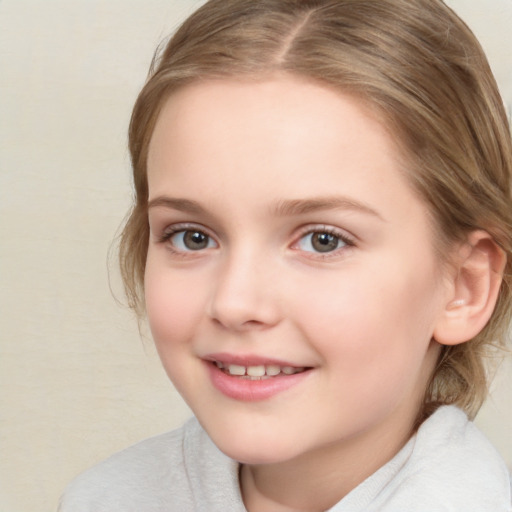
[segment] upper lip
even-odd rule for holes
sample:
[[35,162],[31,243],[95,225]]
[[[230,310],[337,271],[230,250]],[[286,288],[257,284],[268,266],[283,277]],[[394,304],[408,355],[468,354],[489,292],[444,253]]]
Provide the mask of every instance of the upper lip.
[[307,365],[297,364],[291,362],[263,356],[251,354],[244,355],[242,354],[215,353],[213,354],[209,354],[202,358],[207,361],[218,362],[228,365],[236,365],[248,367],[249,366],[255,366],[270,365],[282,367],[295,367],[299,368],[303,367],[307,367]]

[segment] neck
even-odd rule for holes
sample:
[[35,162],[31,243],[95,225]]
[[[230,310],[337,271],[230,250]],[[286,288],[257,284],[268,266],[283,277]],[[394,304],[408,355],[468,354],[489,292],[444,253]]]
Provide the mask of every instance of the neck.
[[343,442],[324,446],[303,454],[296,458],[280,463],[241,466],[240,481],[244,503],[249,512],[296,512],[305,511],[312,512],[328,510],[342,499],[351,491],[394,457],[410,438],[413,432],[415,414],[410,414],[409,421],[404,422],[402,417],[398,425],[396,421],[381,425],[376,429],[371,429]]

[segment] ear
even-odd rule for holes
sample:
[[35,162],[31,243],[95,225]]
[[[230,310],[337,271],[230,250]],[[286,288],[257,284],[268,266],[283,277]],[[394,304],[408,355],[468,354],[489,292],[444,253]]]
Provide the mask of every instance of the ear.
[[479,230],[471,233],[460,249],[455,259],[455,270],[451,278],[448,298],[435,329],[433,337],[439,343],[445,345],[455,345],[471,340],[482,330],[492,315],[498,296],[506,261],[506,255],[489,234],[484,231]]

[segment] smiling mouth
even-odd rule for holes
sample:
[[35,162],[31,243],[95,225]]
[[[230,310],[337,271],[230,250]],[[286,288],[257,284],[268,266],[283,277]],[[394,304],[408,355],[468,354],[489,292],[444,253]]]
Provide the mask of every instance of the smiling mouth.
[[247,380],[263,380],[305,372],[309,368],[303,367],[282,366],[274,365],[263,365],[245,366],[234,364],[226,364],[219,361],[213,361],[213,364],[225,374]]

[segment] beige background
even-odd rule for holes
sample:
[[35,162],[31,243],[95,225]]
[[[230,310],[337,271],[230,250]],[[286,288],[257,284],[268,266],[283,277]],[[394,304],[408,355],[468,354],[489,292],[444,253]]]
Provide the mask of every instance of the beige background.
[[[113,452],[147,436],[165,431],[181,423],[190,414],[161,371],[150,341],[141,341],[131,314],[113,301],[107,277],[107,253],[130,200],[129,163],[126,147],[126,131],[132,103],[144,79],[155,46],[200,0],[0,0],[0,284],[2,291],[0,298],[0,512],[44,512],[54,510],[61,490],[74,475]],[[506,100],[512,105],[512,0],[451,0],[480,37],[489,54]],[[512,468],[512,368],[509,362],[499,373],[494,394],[478,420]],[[112,273],[112,288],[122,298],[115,267]]]

